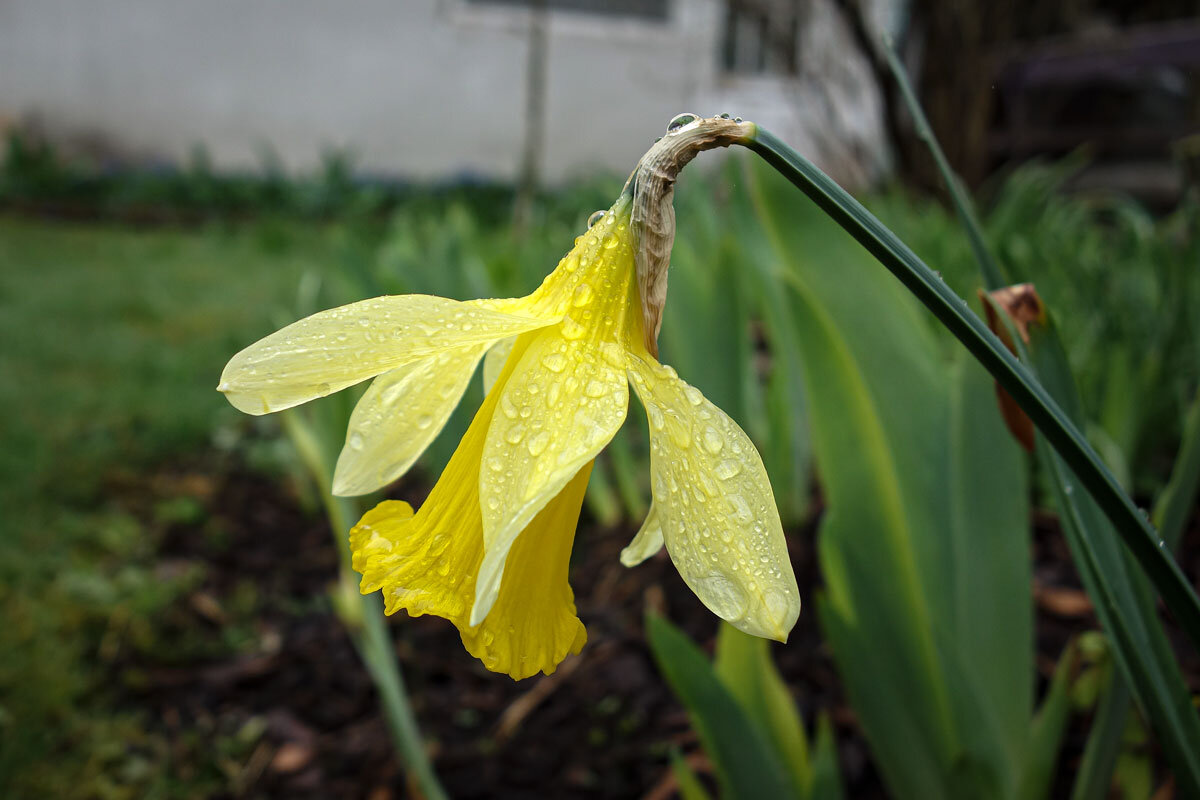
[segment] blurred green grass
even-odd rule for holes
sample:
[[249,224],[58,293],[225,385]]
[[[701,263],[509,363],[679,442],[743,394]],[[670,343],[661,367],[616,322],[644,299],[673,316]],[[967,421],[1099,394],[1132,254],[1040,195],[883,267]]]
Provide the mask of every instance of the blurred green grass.
[[159,229],[0,218],[0,441],[0,518],[4,519],[0,547],[0,782],[20,796],[105,796],[104,785],[148,787],[147,778],[110,776],[111,772],[146,770],[162,758],[145,759],[118,743],[146,740],[135,715],[111,711],[104,649],[120,646],[164,647],[162,610],[203,578],[194,567],[167,574],[158,568],[156,527],[198,511],[186,496],[167,501],[153,510],[151,524],[135,515],[108,488],[123,478],[123,492],[150,492],[149,475],[157,464],[185,461],[212,447],[214,433],[243,422],[213,389],[221,367],[232,352],[271,329],[271,311],[291,295],[305,271],[330,269],[336,235],[294,224],[189,230]]

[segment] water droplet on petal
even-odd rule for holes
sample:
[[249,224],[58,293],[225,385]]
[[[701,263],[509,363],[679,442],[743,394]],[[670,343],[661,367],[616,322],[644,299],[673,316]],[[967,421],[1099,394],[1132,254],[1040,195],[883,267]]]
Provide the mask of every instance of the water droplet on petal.
[[519,424],[510,428],[505,435],[505,440],[511,444],[518,444],[523,438],[525,433],[525,429],[524,425]]
[[667,132],[671,133],[699,119],[698,115],[691,113],[681,113],[671,119],[667,127]]
[[700,405],[703,401],[703,396],[701,392],[695,388],[689,385],[684,388],[684,392],[685,396],[691,405],[696,406]]
[[704,431],[703,438],[703,443],[706,450],[710,453],[714,455],[718,454],[724,446],[724,440],[720,433],[710,426]]
[[567,361],[566,357],[561,353],[551,353],[543,358],[542,363],[548,370],[557,373],[562,372],[566,365]]
[[587,328],[582,324],[570,316],[565,316],[560,326],[560,331],[563,337],[570,340],[576,340],[582,338],[587,332]]
[[419,429],[426,430],[433,424],[433,417],[427,413],[418,417],[416,424]]
[[364,439],[361,433],[355,432],[349,436],[348,443],[351,449],[356,450],[361,450],[364,445]]
[[587,226],[589,229],[599,222],[606,214],[606,210],[597,210],[590,215],[587,221]]
[[594,292],[591,286],[586,283],[581,283],[575,289],[573,295],[573,305],[577,307],[582,307],[588,305],[592,300],[594,296]]
[[664,416],[659,408],[652,404],[648,404],[645,408],[650,426],[654,430],[661,431],[665,424]]
[[507,392],[501,395],[500,400],[500,404],[502,412],[508,419],[516,419],[518,415],[518,410]]
[[719,479],[724,480],[728,480],[738,475],[742,471],[742,467],[741,463],[733,459],[726,459],[716,465],[714,472]]
[[588,397],[597,398],[603,397],[607,392],[607,387],[601,382],[597,380],[591,380],[584,389],[585,393]]
[[527,448],[532,456],[536,457],[546,450],[551,440],[551,434],[547,431],[543,430],[532,436],[527,443]]

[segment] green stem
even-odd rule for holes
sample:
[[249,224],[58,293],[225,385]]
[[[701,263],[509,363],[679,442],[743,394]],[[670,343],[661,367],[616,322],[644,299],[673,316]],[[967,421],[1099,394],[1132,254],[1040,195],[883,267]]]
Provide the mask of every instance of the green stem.
[[1200,647],[1200,601],[1152,525],[1128,497],[1094,450],[1037,379],[1017,360],[969,307],[888,228],[813,164],[761,126],[745,144],[802,191],[896,276],[1007,390],[1073,471],[1113,524],[1154,585],[1169,610],[1196,645]]
[[[408,697],[378,596],[360,596],[361,613],[356,613],[339,603],[334,603],[340,617],[376,686],[387,723],[397,750],[423,800],[445,800],[448,796],[442,788],[428,759],[418,725]],[[316,433],[294,409],[281,414],[285,430],[316,483],[340,560],[339,581],[354,587],[357,581],[350,564],[350,556],[345,536],[361,513],[358,502],[351,498],[334,496],[329,489],[332,484],[332,470]]]

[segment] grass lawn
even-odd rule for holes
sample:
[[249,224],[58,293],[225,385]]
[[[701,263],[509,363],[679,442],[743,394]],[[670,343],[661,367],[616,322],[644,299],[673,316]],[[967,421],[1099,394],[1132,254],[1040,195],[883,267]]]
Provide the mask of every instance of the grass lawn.
[[[131,229],[106,225],[3,218],[0,226],[0,520],[0,785],[64,797],[83,769],[100,775],[109,768],[82,739],[104,740],[112,726],[132,723],[107,717],[103,671],[93,667],[116,620],[151,612],[170,598],[184,575],[167,579],[153,568],[154,536],[110,495],[115,480],[131,495],[151,479],[154,466],[212,448],[214,432],[235,430],[247,422],[214,390],[222,365],[239,348],[273,329],[275,320],[294,303],[301,276],[336,264],[337,229],[278,223],[197,229]],[[187,498],[155,510],[161,518],[189,514]]]

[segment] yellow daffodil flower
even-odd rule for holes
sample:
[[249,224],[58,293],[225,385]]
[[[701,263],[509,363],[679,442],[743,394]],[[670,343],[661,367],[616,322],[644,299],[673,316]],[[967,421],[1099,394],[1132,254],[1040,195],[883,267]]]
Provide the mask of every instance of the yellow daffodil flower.
[[783,641],[800,613],[799,595],[769,482],[758,452],[737,424],[649,352],[635,266],[634,198],[628,191],[584,234],[537,290],[524,298],[460,302],[421,294],[380,297],[317,313],[256,342],[229,361],[218,387],[235,407],[253,415],[282,410],[375,377],[354,410],[333,483],[336,495],[371,493],[402,475],[443,427],[482,358],[487,389],[485,400],[433,490],[416,514],[405,502],[385,501],[366,513],[350,533],[354,569],[362,573],[361,592],[382,591],[387,613],[436,614],[456,624],[466,649],[488,668],[518,679],[553,670],[569,654],[578,653],[587,639],[568,582],[568,564],[580,508],[593,461],[625,421],[631,384],[649,419],[653,502],[648,517],[620,559],[630,567],[665,547],[687,584],[713,613],[751,634]]

